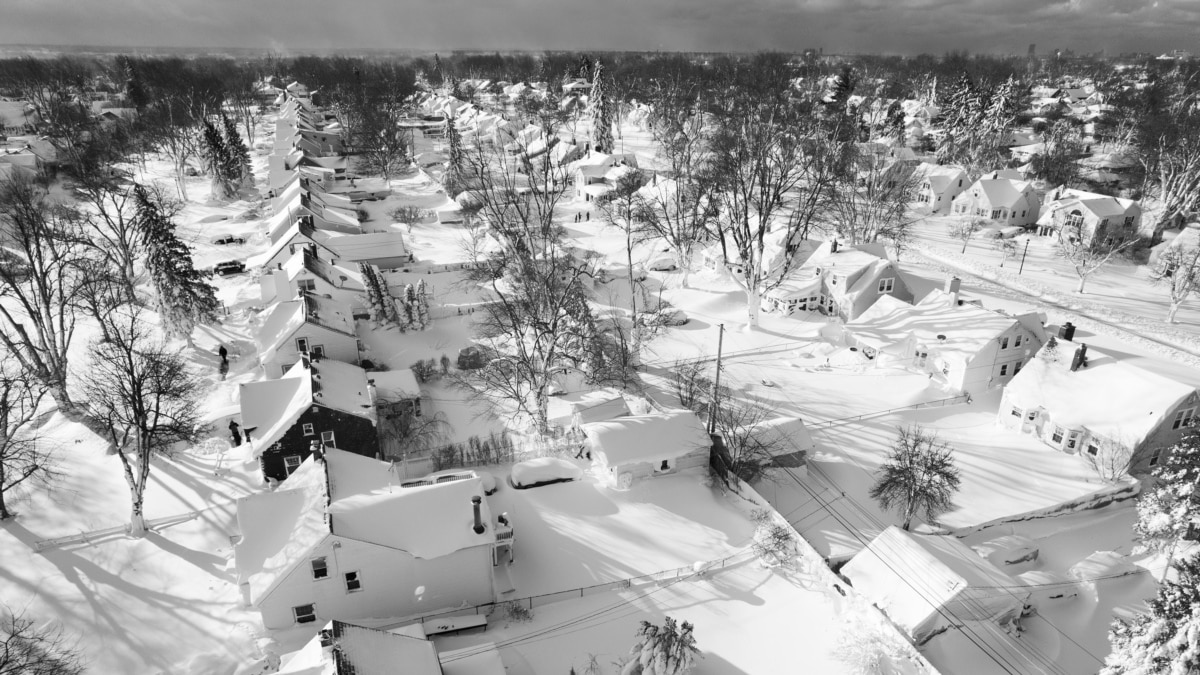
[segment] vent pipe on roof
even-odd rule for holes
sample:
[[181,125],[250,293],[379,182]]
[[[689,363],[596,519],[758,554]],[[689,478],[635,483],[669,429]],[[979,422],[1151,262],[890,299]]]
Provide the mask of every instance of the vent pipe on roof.
[[1071,372],[1077,371],[1081,367],[1087,367],[1087,355],[1086,357],[1087,348],[1086,344],[1081,343],[1079,347],[1075,351],[1070,367]]
[[482,522],[481,506],[482,498],[476,495],[471,498],[474,521],[473,530],[475,534],[481,534],[486,530]]

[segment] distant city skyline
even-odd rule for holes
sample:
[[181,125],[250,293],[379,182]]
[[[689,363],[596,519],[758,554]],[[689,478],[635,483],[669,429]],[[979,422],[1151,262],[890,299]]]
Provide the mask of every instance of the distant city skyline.
[[822,49],[831,53],[939,53],[954,50],[988,53],[1025,54],[1029,43],[1037,43],[1039,55],[1066,48],[1081,53],[1200,51],[1200,3],[1196,0],[720,0],[407,0],[346,0],[334,4],[312,0],[110,0],[93,8],[80,6],[79,0],[3,0],[0,44],[199,49],[248,48],[297,53],[355,49],[532,51],[545,50],[694,51],[708,52]]

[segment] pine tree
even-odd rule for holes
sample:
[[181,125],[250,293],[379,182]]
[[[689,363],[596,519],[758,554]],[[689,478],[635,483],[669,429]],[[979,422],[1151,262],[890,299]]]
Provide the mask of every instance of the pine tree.
[[204,145],[203,155],[212,178],[212,194],[217,199],[227,199],[236,193],[235,182],[229,179],[229,170],[232,163],[228,149],[220,132],[211,121],[205,120],[203,133]]
[[623,668],[622,675],[683,675],[694,669],[696,656],[699,652],[693,634],[694,626],[686,621],[679,624],[668,615],[661,627],[642,620],[637,633],[638,639],[631,651],[632,658]]
[[195,269],[190,248],[175,235],[175,224],[143,186],[135,185],[135,192],[138,227],[146,253],[145,265],[156,293],[156,306],[169,338],[189,338],[196,324],[216,322],[220,306],[213,285],[208,282],[211,272]]
[[420,323],[418,317],[418,311],[415,287],[411,283],[406,285],[404,292],[403,302],[404,314],[401,318],[408,329],[420,329]]
[[371,310],[373,320],[378,324],[383,325],[387,320],[386,311],[384,307],[383,300],[377,280],[370,265],[365,263],[359,263],[359,268],[363,281],[367,297],[367,303]]
[[416,313],[419,320],[420,327],[423,331],[428,325],[429,321],[428,292],[424,279],[419,280],[415,290],[416,296]]
[[381,303],[387,320],[396,325],[403,331],[407,329],[397,308],[395,300],[390,293],[386,279],[382,275],[378,268],[372,267],[376,285],[379,289],[381,299]]
[[224,130],[224,143],[226,150],[226,179],[238,185],[248,185],[253,183],[250,152],[236,126],[228,116],[222,113],[222,122]]
[[1167,580],[1160,585],[1157,596],[1149,602],[1149,611],[1130,619],[1116,619],[1109,635],[1113,648],[1099,675],[1184,675],[1197,672],[1200,667],[1200,559],[1192,558],[1179,561],[1175,568],[1179,577],[1175,581]]
[[1154,485],[1143,492],[1138,501],[1138,519],[1134,525],[1134,531],[1141,542],[1149,548],[1158,551],[1169,551],[1169,557],[1173,557],[1176,545],[1188,534],[1189,529],[1200,524],[1200,430],[1189,426],[1179,442],[1170,448],[1166,460],[1153,470]]
[[601,63],[596,61],[592,70],[594,79],[589,101],[592,118],[591,141],[594,150],[608,154],[612,154],[614,144],[612,130],[612,107],[605,85],[605,72]]
[[463,169],[464,159],[461,135],[453,119],[447,121],[448,158],[447,167],[443,179],[443,185],[447,195],[452,198],[463,189]]
[[994,132],[1003,132],[1013,126],[1023,105],[1023,95],[1022,86],[1011,76],[994,91],[988,108],[985,115],[987,127]]

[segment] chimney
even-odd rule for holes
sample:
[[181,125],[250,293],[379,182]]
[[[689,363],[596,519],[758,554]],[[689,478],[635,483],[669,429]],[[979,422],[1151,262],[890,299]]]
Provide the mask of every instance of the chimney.
[[955,276],[951,276],[946,279],[944,287],[944,291],[948,294],[955,296],[956,300],[961,287],[961,279]]
[[1070,367],[1071,372],[1077,371],[1081,367],[1086,367],[1087,363],[1087,359],[1086,354],[1087,348],[1086,344],[1081,343],[1075,352]]
[[838,250],[838,242],[835,238],[831,242],[831,250],[830,248],[831,253],[836,253]]
[[482,498],[478,496],[473,496],[471,499],[473,510],[474,523],[473,528],[474,533],[481,534],[486,530],[482,522],[481,507]]

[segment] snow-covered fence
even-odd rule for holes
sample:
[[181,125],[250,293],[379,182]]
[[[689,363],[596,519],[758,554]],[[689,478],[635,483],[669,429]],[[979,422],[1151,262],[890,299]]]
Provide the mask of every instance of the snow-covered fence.
[[410,624],[455,616],[486,615],[501,606],[514,603],[528,610],[555,603],[613,591],[634,590],[656,584],[668,584],[718,574],[754,560],[756,556],[751,551],[740,551],[726,557],[685,567],[667,569],[658,572],[545,594],[515,598],[507,598],[484,604],[447,610],[424,615],[409,617],[401,621],[372,627],[387,630]]
[[1109,485],[1080,497],[1041,509],[1002,517],[991,521],[958,529],[950,533],[957,537],[963,537],[1000,524],[1030,520],[1101,508],[1117,502],[1136,498],[1140,494],[1141,484],[1139,480],[1127,476],[1116,484]]
[[809,429],[826,429],[888,414],[901,411],[961,404],[970,402],[970,396],[965,394],[955,396],[877,411],[873,411],[850,417],[840,418],[822,421],[810,421],[806,423]]

